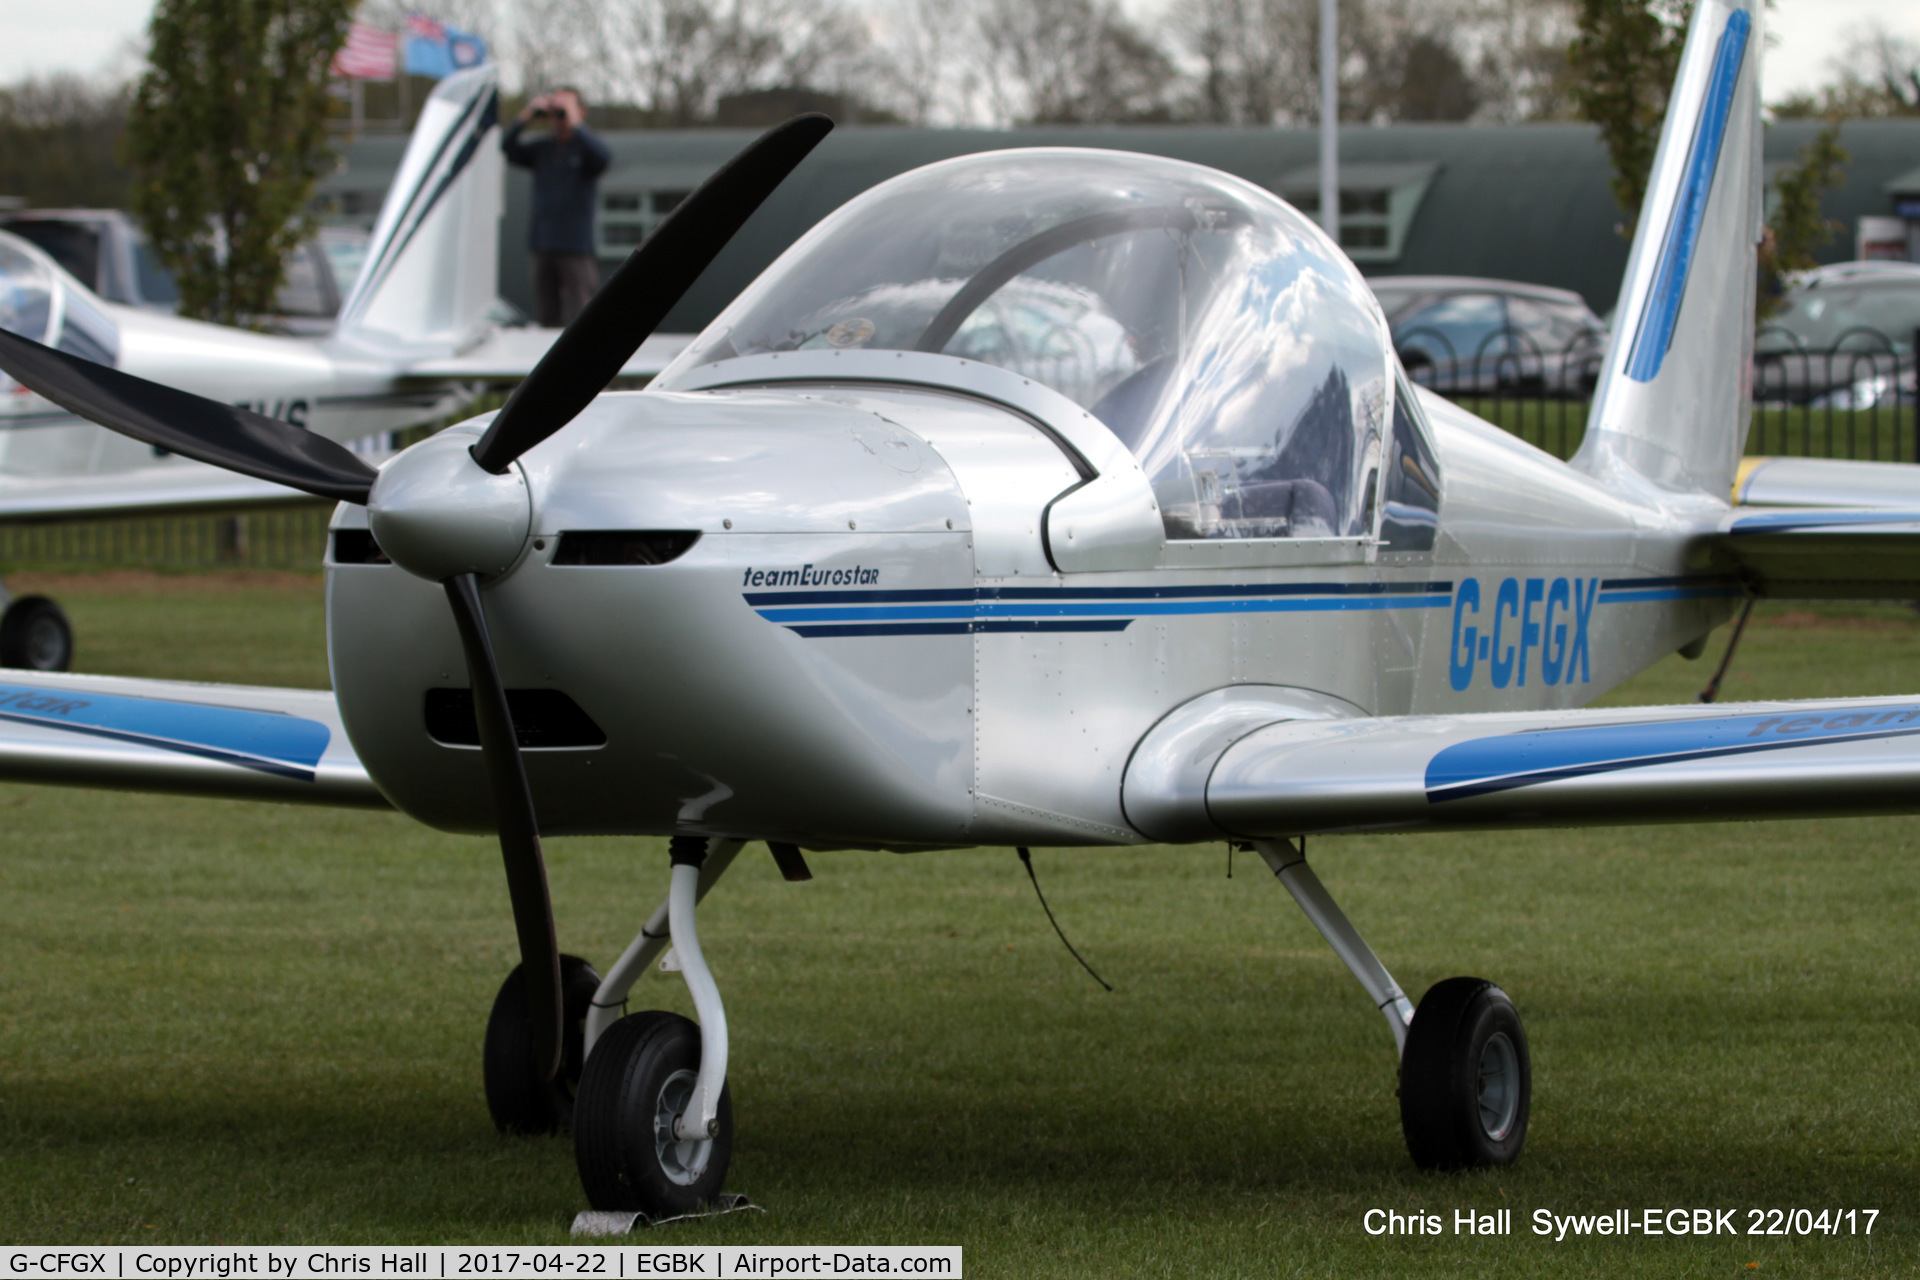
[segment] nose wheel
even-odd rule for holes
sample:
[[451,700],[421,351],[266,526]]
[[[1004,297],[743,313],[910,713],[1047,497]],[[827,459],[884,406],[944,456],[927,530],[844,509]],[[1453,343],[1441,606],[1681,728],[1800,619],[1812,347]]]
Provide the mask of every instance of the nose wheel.
[[575,1102],[575,1146],[578,1169],[590,1204],[599,1211],[639,1211],[653,1218],[690,1213],[715,1201],[724,1183],[734,1142],[730,1092],[723,1087],[710,1133],[685,1135],[686,1117],[695,1095],[701,1058],[700,1027],[678,1014],[647,1010],[620,1019],[596,1041]]
[[557,1077],[546,1081],[534,1067],[534,1039],[522,967],[516,966],[500,988],[489,1017],[483,1049],[483,1071],[488,1109],[497,1128],[506,1133],[547,1134],[569,1128],[573,1122],[576,1096],[583,1066],[585,1025],[592,999],[601,979],[592,966],[580,957],[561,955],[564,1034],[561,1066]]
[[1447,1170],[1512,1164],[1520,1154],[1528,1124],[1531,1088],[1529,1052],[1518,1014],[1506,993],[1486,980],[1457,976],[1435,984],[1422,999],[1410,1028],[1401,1064],[1400,1103],[1404,1135],[1415,1163],[1424,1169]]

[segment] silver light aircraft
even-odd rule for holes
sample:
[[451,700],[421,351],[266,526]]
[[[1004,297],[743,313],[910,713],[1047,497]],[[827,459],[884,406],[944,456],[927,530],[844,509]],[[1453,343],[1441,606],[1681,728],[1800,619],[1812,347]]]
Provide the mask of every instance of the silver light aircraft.
[[[486,1096],[502,1128],[545,1131],[571,1122],[587,1198],[601,1210],[681,1213],[720,1194],[732,1149],[727,1018],[698,939],[696,907],[748,841],[765,841],[790,878],[806,876],[805,849],[1240,842],[1256,850],[1358,979],[1395,1036],[1405,1140],[1423,1168],[1506,1164],[1521,1154],[1531,1109],[1528,1040],[1508,995],[1479,977],[1442,980],[1414,1006],[1312,873],[1301,842],[1309,833],[1700,820],[1920,810],[1920,697],[1582,711],[1596,694],[1705,635],[1754,595],[1917,596],[1920,512],[1871,500],[1911,484],[1912,468],[1795,468],[1748,477],[1749,494],[1797,490],[1790,507],[1729,504],[1745,431],[1760,183],[1759,0],[1702,0],[1693,19],[1585,446],[1567,465],[1407,383],[1365,281],[1314,223],[1263,189],[1190,163],[1072,148],[971,155],[906,174],[852,200],[797,242],[643,393],[597,394],[730,235],[829,127],[805,116],[763,137],[696,192],[638,249],[498,414],[444,431],[375,469],[316,435],[3,336],[0,366],[50,400],[147,443],[340,501],[326,570],[332,694],[25,673],[0,681],[0,773],[17,779],[401,810],[441,830],[499,833],[523,962],[501,987],[486,1034]],[[605,975],[559,951],[539,844],[542,833],[671,835],[666,896]],[[699,1018],[623,1010],[639,974],[671,944]]]
[[[286,422],[341,443],[436,420],[458,411],[488,382],[522,379],[551,344],[552,331],[500,329],[493,320],[503,185],[495,72],[482,68],[449,77],[430,96],[379,216],[364,266],[330,334],[306,339],[254,333],[105,301],[58,266],[38,245],[0,230],[0,327],[79,357]],[[0,521],[311,501],[306,493],[162,451],[96,426],[0,376]],[[63,671],[73,648],[70,631],[58,607],[38,596],[12,601],[0,586],[0,664]],[[627,362],[622,373],[657,373],[685,340],[657,339]]]

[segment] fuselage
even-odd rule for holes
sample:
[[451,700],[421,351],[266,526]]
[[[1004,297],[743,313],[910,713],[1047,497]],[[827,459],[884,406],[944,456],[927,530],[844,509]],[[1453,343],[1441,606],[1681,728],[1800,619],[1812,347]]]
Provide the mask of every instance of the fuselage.
[[[1169,712],[1217,691],[1298,692],[1323,714],[1381,715],[1578,706],[1711,629],[1736,607],[1740,584],[1689,564],[1690,541],[1714,516],[1710,500],[1625,496],[1435,397],[1420,396],[1439,479],[1438,528],[1425,548],[1399,551],[1378,537],[1167,540],[1150,563],[1116,571],[1060,573],[1048,551],[1048,504],[1083,483],[1064,425],[992,397],[923,385],[819,379],[603,396],[564,433],[524,456],[534,529],[522,559],[483,593],[508,688],[563,693],[604,740],[535,699],[520,727],[542,829],[552,833],[698,833],[899,849],[979,844],[1118,844],[1146,839],[1127,819],[1123,785],[1131,751]],[[342,507],[328,570],[329,646],[343,717],[362,761],[397,806],[438,827],[479,831],[492,825],[477,746],[450,742],[445,698],[467,682],[441,588],[367,554],[363,508]],[[655,535],[658,563],[603,563],[620,533]]]

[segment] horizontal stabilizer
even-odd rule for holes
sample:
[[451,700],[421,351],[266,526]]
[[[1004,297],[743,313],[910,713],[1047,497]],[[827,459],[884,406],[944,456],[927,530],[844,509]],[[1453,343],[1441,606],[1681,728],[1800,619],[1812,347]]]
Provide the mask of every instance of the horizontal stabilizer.
[[1266,725],[1223,746],[1201,785],[1188,787],[1182,819],[1189,833],[1202,823],[1215,837],[1276,838],[1318,833],[1464,828],[1528,828],[1920,812],[1920,697],[1280,722]]
[[1806,508],[1762,510],[1738,507],[1724,519],[1722,532],[1707,538],[1705,548],[1715,570],[1736,572],[1755,596],[1794,599],[1910,600],[1920,598],[1920,504],[1904,509],[1838,509]]
[[387,808],[389,803],[374,786],[349,743],[331,692],[49,673],[0,669],[0,780],[362,808]]
[[1774,507],[1897,508],[1920,512],[1920,466],[1905,463],[1805,457],[1750,457],[1742,460],[1732,492],[1735,505]]

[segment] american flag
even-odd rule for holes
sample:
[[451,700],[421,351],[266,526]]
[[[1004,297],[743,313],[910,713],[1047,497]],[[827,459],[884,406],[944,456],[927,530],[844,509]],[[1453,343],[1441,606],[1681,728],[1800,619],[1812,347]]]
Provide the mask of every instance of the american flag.
[[343,79],[390,81],[394,78],[399,42],[398,34],[354,21],[351,25],[345,44],[335,55],[331,65],[332,74]]

